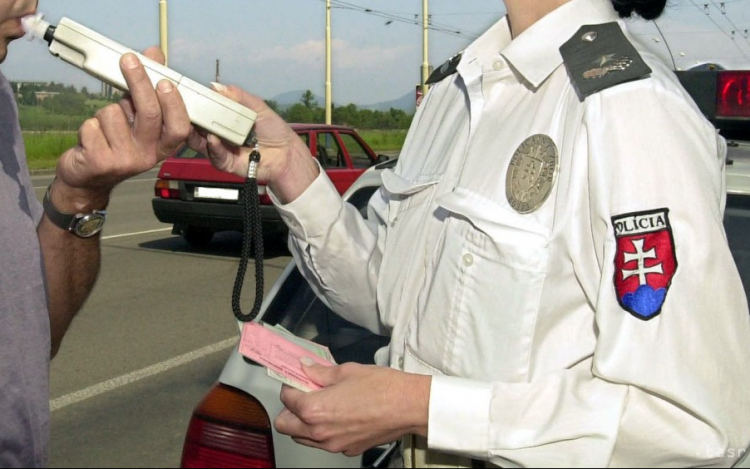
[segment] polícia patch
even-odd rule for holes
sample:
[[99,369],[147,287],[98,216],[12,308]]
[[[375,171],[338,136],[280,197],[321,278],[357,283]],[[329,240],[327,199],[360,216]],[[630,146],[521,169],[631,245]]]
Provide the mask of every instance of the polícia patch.
[[668,217],[669,209],[664,208],[656,210],[632,213],[611,217],[617,245],[615,260],[614,284],[618,301],[621,307],[637,318],[646,321],[652,319],[660,314],[677,267],[677,263],[672,232]]

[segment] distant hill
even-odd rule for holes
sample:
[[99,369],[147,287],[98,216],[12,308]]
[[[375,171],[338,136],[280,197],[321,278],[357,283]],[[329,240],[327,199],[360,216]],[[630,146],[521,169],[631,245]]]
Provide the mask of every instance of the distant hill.
[[[414,93],[408,93],[402,97],[395,100],[371,104],[367,104],[353,103],[360,109],[387,111],[391,108],[399,109],[412,114],[416,108]],[[282,110],[300,102],[301,97],[305,91],[303,90],[284,92],[270,99],[276,102]],[[325,106],[325,98],[314,94],[314,98],[320,107]],[[335,105],[340,105],[344,106],[351,103],[338,103],[334,102]]]
[[[305,92],[305,90],[297,90],[283,93],[271,98],[272,101],[276,101],[280,107],[280,108],[285,109],[293,105],[301,102],[300,99]],[[314,99],[321,107],[325,105],[325,97],[313,94]]]
[[409,113],[414,113],[416,109],[416,101],[415,93],[411,92],[395,100],[384,102],[368,105],[358,105],[359,108],[364,109],[387,111],[392,108],[399,109]]

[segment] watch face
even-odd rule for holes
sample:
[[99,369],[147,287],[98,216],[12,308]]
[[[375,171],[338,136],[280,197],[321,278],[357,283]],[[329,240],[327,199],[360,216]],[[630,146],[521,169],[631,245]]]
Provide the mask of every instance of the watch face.
[[105,217],[103,214],[96,213],[85,215],[78,219],[73,229],[76,234],[81,237],[90,237],[95,235],[100,232],[103,227],[105,221]]

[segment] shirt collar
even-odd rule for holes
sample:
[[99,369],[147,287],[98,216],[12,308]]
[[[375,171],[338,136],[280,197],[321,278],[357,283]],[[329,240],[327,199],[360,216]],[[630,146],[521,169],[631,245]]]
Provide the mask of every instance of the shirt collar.
[[[609,0],[570,0],[540,19],[516,38],[512,40],[507,18],[503,18],[466,49],[464,60],[492,60],[498,52],[504,57],[517,72],[535,88],[539,87],[563,62],[559,49],[582,25],[603,23],[617,21],[618,16]],[[492,51],[493,57],[487,57],[488,51]]]

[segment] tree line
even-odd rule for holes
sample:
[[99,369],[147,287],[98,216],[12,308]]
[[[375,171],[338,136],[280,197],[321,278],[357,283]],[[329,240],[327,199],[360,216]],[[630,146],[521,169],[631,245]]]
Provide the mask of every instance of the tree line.
[[32,106],[39,106],[53,114],[57,114],[69,116],[80,116],[90,114],[107,102],[113,102],[119,100],[119,95],[108,98],[102,97],[101,93],[91,93],[85,86],[78,90],[72,85],[66,85],[53,82],[45,83],[11,82],[12,87],[16,94],[16,98],[19,105]]
[[[399,109],[391,108],[387,111],[364,109],[360,109],[354,104],[349,104],[345,106],[332,106],[332,112],[331,119],[333,124],[350,126],[362,129],[393,130],[405,130],[409,128],[414,115]],[[284,109],[275,101],[269,100],[265,102],[288,122],[293,123],[325,123],[325,109],[319,106],[311,90],[307,90],[301,96],[298,102]]]
[[[79,91],[74,86],[53,83],[24,83],[12,82],[11,85],[16,93],[17,100],[20,105],[41,107],[49,113],[68,116],[80,116],[89,115],[108,102],[118,101],[119,95],[108,98],[102,97],[100,93],[90,93],[85,86]],[[358,108],[354,103],[343,106],[332,106],[332,124],[345,125],[363,129],[394,130],[404,130],[409,128],[414,115],[399,109],[392,108],[387,111],[364,109]],[[315,99],[312,91],[308,90],[301,95],[299,102],[287,107],[283,107],[277,102],[270,99],[265,102],[289,123],[325,123],[325,109],[321,107]]]

